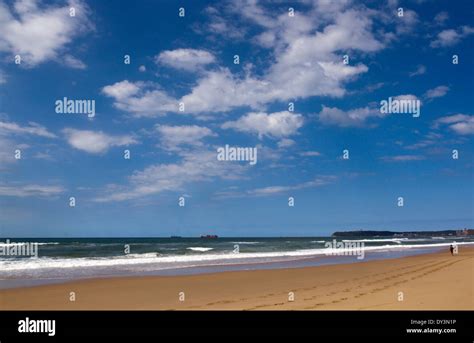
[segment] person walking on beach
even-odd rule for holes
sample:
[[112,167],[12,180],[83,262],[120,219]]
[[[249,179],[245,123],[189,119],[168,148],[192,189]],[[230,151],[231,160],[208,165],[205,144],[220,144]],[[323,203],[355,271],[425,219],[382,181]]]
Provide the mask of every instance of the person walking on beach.
[[450,252],[453,257],[454,254],[454,248],[452,244],[450,246]]

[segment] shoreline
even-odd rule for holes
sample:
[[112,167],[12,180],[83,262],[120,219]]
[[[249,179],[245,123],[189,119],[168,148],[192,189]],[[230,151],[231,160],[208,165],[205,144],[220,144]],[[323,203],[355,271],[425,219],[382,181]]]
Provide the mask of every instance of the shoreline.
[[[81,276],[68,276],[10,277],[2,278],[0,273],[0,290],[5,289],[23,288],[66,283],[84,280],[149,276],[170,276],[195,275],[221,273],[236,271],[284,269],[304,268],[328,265],[348,264],[379,260],[393,259],[439,252],[445,250],[440,247],[426,246],[428,247],[413,249],[381,250],[367,251],[364,258],[360,260],[357,255],[310,255],[306,257],[282,257],[278,260],[270,260],[272,261],[245,259],[239,260],[229,263],[210,263],[158,269],[150,271],[133,272],[129,271],[118,271],[104,270],[99,272],[93,268],[90,269],[78,268],[74,272]],[[467,243],[468,247],[474,244],[474,243]],[[46,269],[42,274],[49,272]]]
[[[319,247],[308,249],[298,249],[291,251],[265,252],[246,252],[238,254],[228,252],[209,254],[179,255],[159,256],[155,253],[140,253],[130,254],[128,259],[126,255],[105,257],[49,258],[54,256],[51,252],[44,258],[19,260],[13,263],[0,259],[0,289],[4,289],[62,283],[87,279],[121,277],[158,276],[169,276],[190,275],[245,270],[257,270],[299,268],[338,264],[357,263],[365,261],[389,259],[441,251],[453,243],[444,242],[440,243],[400,245],[366,246],[361,248],[333,249],[323,249]],[[473,246],[474,242],[453,242],[459,246]]]
[[[431,309],[474,310],[474,247],[460,247],[458,255],[452,256],[446,251],[389,259],[380,259],[355,263],[326,265],[298,268],[231,271],[203,274],[171,276],[147,276],[96,278],[69,281],[65,283],[7,289],[0,290],[0,309],[9,310],[190,310],[309,310],[344,309],[348,310],[373,309],[427,310]],[[74,291],[75,301],[69,300]]]

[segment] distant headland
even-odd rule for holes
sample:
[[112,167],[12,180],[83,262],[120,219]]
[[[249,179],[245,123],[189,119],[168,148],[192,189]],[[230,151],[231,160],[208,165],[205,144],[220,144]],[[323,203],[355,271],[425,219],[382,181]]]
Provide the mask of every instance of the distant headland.
[[337,231],[332,234],[333,237],[363,236],[372,236],[395,237],[410,237],[443,236],[467,236],[474,235],[474,229],[462,229],[460,230],[452,230],[430,231],[404,231],[400,232],[386,231],[362,230],[344,231]]

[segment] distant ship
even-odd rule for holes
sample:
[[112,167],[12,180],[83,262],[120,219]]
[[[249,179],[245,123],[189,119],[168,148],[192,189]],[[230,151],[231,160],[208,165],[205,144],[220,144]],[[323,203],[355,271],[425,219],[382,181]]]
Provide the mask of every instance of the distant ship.
[[219,237],[216,235],[201,235],[200,238],[205,239],[216,239]]

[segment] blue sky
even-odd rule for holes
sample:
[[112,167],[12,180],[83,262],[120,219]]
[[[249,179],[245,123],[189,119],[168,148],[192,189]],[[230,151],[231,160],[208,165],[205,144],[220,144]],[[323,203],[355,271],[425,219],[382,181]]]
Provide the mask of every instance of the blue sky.
[[[411,230],[453,229],[473,226],[473,153],[474,113],[472,102],[474,48],[473,5],[468,1],[308,1],[292,2],[244,1],[237,6],[233,2],[159,1],[41,1],[0,1],[0,237],[154,236],[216,234],[224,236],[317,236],[350,229]],[[244,161],[218,161],[216,150],[222,146],[257,147],[258,161],[254,166]],[[404,113],[382,114],[379,103],[390,98],[421,102],[421,116]],[[95,117],[82,113],[55,113],[55,102],[64,98],[95,101]],[[180,196],[185,198],[185,207],[177,206]],[[288,206],[288,197],[295,198],[295,207]],[[76,199],[76,207],[69,207],[70,196]],[[343,149],[349,150],[349,159],[342,159]],[[404,207],[397,206],[398,197],[403,197]],[[131,159],[123,159],[126,148],[131,154]],[[130,55],[130,64],[124,64],[124,55]],[[179,17],[179,7],[184,7],[184,17]],[[458,150],[459,158],[453,160],[453,150]],[[16,150],[21,150],[21,159],[15,159]]]

